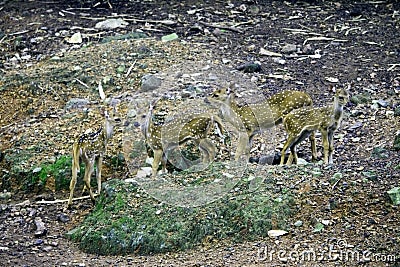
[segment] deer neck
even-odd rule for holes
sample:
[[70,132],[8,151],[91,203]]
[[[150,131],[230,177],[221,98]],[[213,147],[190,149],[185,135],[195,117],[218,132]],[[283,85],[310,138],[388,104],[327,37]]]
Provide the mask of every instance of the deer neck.
[[222,116],[226,119],[234,118],[239,115],[238,114],[239,108],[237,104],[232,95],[229,95],[223,102],[222,100],[221,110]]
[[105,140],[110,140],[113,135],[113,125],[108,119],[105,123],[104,128],[104,134]]
[[335,98],[332,109],[332,115],[333,119],[337,120],[338,122],[341,118],[343,113],[343,105],[340,104],[336,98]]

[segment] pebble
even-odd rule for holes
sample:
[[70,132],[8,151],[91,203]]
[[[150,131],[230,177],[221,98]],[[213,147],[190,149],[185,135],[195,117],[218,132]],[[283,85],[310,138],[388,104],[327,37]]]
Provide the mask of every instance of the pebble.
[[141,90],[144,91],[152,91],[160,87],[161,85],[161,79],[153,75],[149,74],[150,75],[144,75],[141,80]]
[[296,52],[297,50],[297,46],[294,44],[288,44],[284,45],[281,49],[281,52],[284,53],[289,53]]
[[129,23],[120,18],[116,19],[109,19],[96,23],[95,28],[100,29],[108,29],[123,28],[130,24]]
[[68,215],[63,213],[61,215],[60,213],[57,217],[58,221],[65,223],[69,221],[70,221],[70,219]]

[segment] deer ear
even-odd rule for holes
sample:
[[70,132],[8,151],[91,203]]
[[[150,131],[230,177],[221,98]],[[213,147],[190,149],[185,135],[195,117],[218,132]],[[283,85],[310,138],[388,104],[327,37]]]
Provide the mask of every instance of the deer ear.
[[154,108],[159,100],[161,99],[159,98],[152,100],[150,103],[149,109],[151,110],[154,109]]
[[232,82],[228,85],[227,90],[227,94],[229,95],[235,93],[235,88],[234,90],[235,86],[235,84],[236,83]]

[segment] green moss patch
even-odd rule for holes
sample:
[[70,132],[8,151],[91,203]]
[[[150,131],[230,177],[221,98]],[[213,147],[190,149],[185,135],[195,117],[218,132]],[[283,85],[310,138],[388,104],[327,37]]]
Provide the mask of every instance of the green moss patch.
[[286,221],[294,209],[293,199],[289,190],[272,195],[265,188],[250,192],[248,183],[244,181],[239,183],[233,190],[221,198],[205,206],[190,208],[171,206],[160,202],[150,197],[137,185],[117,180],[110,180],[104,184],[104,189],[92,213],[87,216],[82,225],[66,234],[69,238],[79,243],[79,247],[85,252],[106,255],[128,254],[126,253],[148,254],[187,249],[211,240],[217,240],[229,238],[235,241],[251,240],[265,236],[272,226],[287,229]]

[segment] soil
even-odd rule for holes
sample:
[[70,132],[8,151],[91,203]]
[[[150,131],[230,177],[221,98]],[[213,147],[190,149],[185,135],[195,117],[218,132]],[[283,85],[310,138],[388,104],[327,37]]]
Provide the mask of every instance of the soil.
[[[2,171],[0,207],[0,266],[278,266],[282,265],[299,266],[400,266],[400,250],[399,206],[393,205],[386,192],[399,185],[400,169],[400,153],[393,148],[394,137],[400,132],[399,112],[400,100],[400,4],[394,1],[320,1],[185,1],[5,1],[0,2],[0,93],[1,97],[0,124],[0,159]],[[289,234],[278,238],[262,238],[254,242],[235,243],[225,240],[203,244],[193,250],[145,256],[134,255],[102,256],[85,253],[65,237],[65,233],[77,226],[91,209],[90,200],[79,201],[72,210],[64,210],[65,203],[41,204],[39,200],[66,199],[67,190],[56,190],[54,181],[49,180],[44,188],[33,186],[23,187],[25,177],[15,177],[8,174],[33,169],[62,155],[68,155],[72,144],[78,134],[96,126],[101,117],[99,113],[98,81],[102,81],[106,93],[119,101],[137,93],[142,75],[162,71],[182,62],[200,62],[206,61],[241,70],[241,74],[256,84],[255,90],[267,96],[285,89],[296,89],[308,92],[317,106],[330,102],[332,95],[329,85],[344,86],[349,82],[352,101],[345,107],[345,118],[335,140],[335,164],[327,167],[331,174],[342,173],[343,177],[332,186],[329,182],[332,176],[319,176],[305,181],[300,174],[281,182],[293,186],[298,194],[297,205],[302,211],[291,218],[293,226]],[[322,253],[336,248],[359,255],[366,251],[366,257],[348,258],[327,257],[310,260],[291,260],[287,253],[313,250]],[[118,133],[109,150],[104,178],[125,178],[127,170],[112,168],[110,155],[120,152],[122,133]],[[97,29],[95,24],[108,18],[120,18],[130,23],[123,28]],[[67,107],[72,98],[90,99],[84,109]],[[180,39],[163,43],[160,38],[175,32]],[[299,151],[308,161],[309,147],[299,146]],[[71,42],[71,35],[81,32],[82,41]],[[280,143],[285,139],[280,127],[277,132]],[[324,231],[314,231],[317,223],[324,225]],[[139,32],[145,39],[133,39]],[[301,220],[305,225],[300,227],[293,225]],[[32,154],[24,160],[26,150]],[[125,40],[115,40],[123,34]],[[287,252],[279,258],[279,251]],[[110,42],[104,37],[114,37]]]

